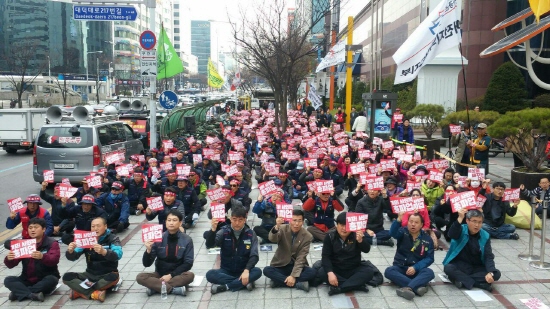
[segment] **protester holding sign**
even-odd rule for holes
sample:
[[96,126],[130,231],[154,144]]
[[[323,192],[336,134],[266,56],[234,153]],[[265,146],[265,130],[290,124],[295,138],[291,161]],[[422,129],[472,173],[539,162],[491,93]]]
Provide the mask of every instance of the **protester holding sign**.
[[[449,235],[451,239],[451,245],[443,262],[445,275],[459,288],[471,289],[475,287],[489,291],[492,291],[492,283],[499,280],[501,276],[501,272],[495,267],[494,256],[492,252],[491,245],[490,234],[482,229],[484,217],[480,210],[468,210],[465,208],[459,210],[458,220],[454,222],[449,231]],[[466,217],[465,224],[463,224]]]
[[[61,208],[61,216],[70,220],[74,219],[76,229],[78,230],[91,231],[91,223],[94,218],[101,217],[107,220],[107,214],[103,209],[98,207],[93,196],[88,194],[88,195],[83,196],[80,205],[74,204],[65,206]],[[64,244],[69,244],[74,241],[73,230],[64,234],[61,239]]]
[[[87,266],[85,272],[80,273],[72,272],[68,272],[63,275],[63,282],[71,289],[69,298],[73,300],[79,298],[98,300],[102,302],[105,300],[106,290],[116,285],[119,280],[118,262],[122,257],[123,253],[120,241],[108,228],[106,219],[100,217],[93,220],[91,226],[91,230],[97,234],[97,243],[93,247],[88,249],[78,248],[76,242],[71,242],[68,246],[66,253],[66,258],[70,261],[77,261],[84,253]],[[84,284],[85,288],[82,283],[86,281],[90,284]]]
[[333,182],[333,186],[336,196],[340,196],[343,192],[344,186],[344,177],[341,172],[337,169],[338,163],[335,161],[331,161],[329,165],[328,169],[325,170],[325,175],[327,175]]
[[194,189],[189,186],[189,179],[184,176],[179,176],[177,179],[176,198],[183,203],[185,210],[184,223],[184,227],[187,229],[192,227],[194,221],[198,220],[201,209],[200,201],[199,200]]
[[[26,204],[26,207],[22,208],[16,212],[10,210],[10,214],[6,221],[6,229],[15,229],[21,222],[22,228],[21,235],[23,239],[27,239],[31,238],[28,232],[29,221],[33,218],[41,218],[45,220],[46,226],[45,235],[50,237],[53,233],[53,224],[52,219],[49,212],[45,208],[41,207],[42,203],[40,198],[41,197],[35,194],[30,194],[22,204]],[[10,249],[10,240],[8,239],[4,244],[5,249]]]
[[428,267],[434,262],[434,246],[431,236],[423,231],[424,219],[420,214],[416,213],[411,214],[408,218],[408,222],[406,227],[402,227],[401,223],[404,213],[400,212],[396,221],[393,222],[390,229],[390,233],[393,238],[397,240],[397,247],[393,263],[393,266],[386,268],[384,276],[400,287],[397,291],[397,295],[411,301],[416,295],[421,296],[427,293],[429,282],[435,277],[433,270]]
[[347,212],[341,212],[336,219],[337,224],[336,228],[328,232],[323,241],[322,256],[321,261],[322,265],[317,274],[322,282],[326,282],[329,286],[328,295],[334,295],[349,292],[354,290],[368,292],[366,285],[373,277],[374,273],[372,269],[363,263],[361,254],[370,252],[370,243],[364,239],[364,231],[351,232],[346,229],[346,222]]
[[435,203],[436,199],[442,195],[443,195],[444,191],[443,186],[444,186],[443,182],[437,182],[433,180],[427,179],[422,183],[421,190],[422,191],[424,198],[425,196],[427,207],[428,205],[428,209],[430,212],[432,208]]
[[129,224],[129,212],[130,204],[127,196],[123,193],[124,187],[121,181],[116,181],[112,184],[110,193],[104,193],[98,198],[96,200],[97,205],[107,213],[107,220],[108,228],[114,230],[112,231],[119,233],[128,228]]
[[[225,210],[226,218],[224,222],[219,222],[217,225],[219,231],[223,226],[231,224],[231,220],[226,215],[235,208],[242,207],[248,213],[249,209],[244,208],[243,204],[239,201],[233,198],[233,194],[229,186],[224,186],[220,188],[221,192],[220,197],[214,200],[212,200],[225,205]],[[207,217],[212,220],[212,214],[211,209],[208,212]],[[206,235],[208,231],[203,234],[206,240]]]
[[[493,185],[493,193],[485,194],[484,186],[480,191],[480,195],[484,195],[486,199],[482,209],[484,216],[482,228],[491,235],[491,237],[499,239],[510,239],[519,240],[519,235],[515,231],[516,227],[511,224],[505,224],[504,222],[507,215],[511,217],[516,215],[520,200],[518,195],[516,200],[513,200],[513,205],[510,205],[510,201],[504,201],[503,197],[506,186],[503,182],[495,182]],[[488,184],[484,183],[485,188]]]
[[261,224],[254,227],[254,231],[257,236],[261,238],[260,244],[269,243],[269,231],[274,227],[276,223],[277,214],[276,203],[284,202],[283,197],[283,193],[280,191],[276,191],[271,194],[271,197],[264,199],[263,194],[259,194],[256,202],[252,210],[252,212],[258,215],[261,220]]
[[144,267],[150,267],[155,261],[155,272],[149,273],[141,273],[136,276],[136,282],[141,285],[146,287],[146,292],[148,296],[161,292],[162,283],[165,283],[167,293],[185,296],[187,292],[187,286],[193,282],[195,275],[190,271],[194,262],[194,249],[193,242],[190,236],[180,231],[184,216],[178,211],[172,208],[168,213],[166,221],[166,232],[163,233],[161,242],[154,242],[150,240],[145,243],[146,250],[143,255],[142,261]]
[[129,213],[132,214],[138,215],[144,212],[147,206],[146,201],[146,197],[151,196],[152,192],[151,193],[150,184],[144,179],[143,168],[135,168],[132,178],[128,178],[123,182],[123,186],[127,189],[127,195],[129,202]]
[[[546,201],[550,202],[550,181],[547,177],[542,177],[539,182],[539,186],[531,190],[527,189],[524,184],[521,184],[520,187],[521,194],[531,197],[536,197],[537,201],[536,212],[539,217],[542,217],[543,206],[543,202]],[[550,218],[550,212],[549,210],[546,217]]]
[[307,228],[308,232],[310,232],[316,240],[320,241],[324,240],[327,232],[334,229],[335,225],[334,222],[335,214],[335,210],[339,211],[343,211],[344,207],[338,198],[331,192],[319,192],[317,196],[313,196],[313,191],[308,191],[308,198],[302,207],[304,211],[312,213],[312,225]]
[[[89,185],[87,177],[85,177],[82,181],[82,187],[79,188],[73,198],[73,199],[76,203],[80,203],[81,200],[84,195],[89,194],[90,194],[95,196],[96,194],[99,190],[96,188]],[[99,187],[100,188],[102,188],[102,184],[100,180]],[[100,177],[99,175],[96,177]],[[56,196],[54,193],[54,197]],[[48,202],[51,204],[49,201]]]
[[[164,193],[163,198],[163,210],[152,210],[150,206],[146,210],[146,219],[149,221],[155,220],[153,219],[158,216],[158,222],[164,226],[163,231],[166,231],[166,227],[165,223],[167,216],[171,209],[175,209],[179,211],[185,217],[185,209],[184,205],[181,201],[176,199],[177,195],[176,189],[172,188],[167,188]],[[183,232],[183,225],[181,228]]]
[[[457,191],[453,185],[447,185],[444,194],[437,198],[432,208],[431,215],[432,220],[435,226],[440,233],[442,233],[447,241],[450,241],[450,237],[448,236],[448,232],[452,224],[457,220],[458,216],[458,212],[453,212],[450,200],[451,196],[457,193]],[[460,192],[464,192],[469,190],[463,188],[459,188]],[[445,227],[444,231],[441,230]]]
[[271,279],[270,287],[274,288],[279,287],[287,287],[294,288],[308,292],[309,290],[309,281],[313,280],[316,276],[316,270],[308,266],[307,257],[313,237],[303,226],[304,214],[302,210],[294,210],[292,214],[292,219],[289,224],[284,224],[284,218],[276,218],[276,225],[269,231],[269,241],[279,244],[269,266],[266,266],[263,271],[264,275]]
[[58,269],[58,265],[60,258],[60,250],[59,245],[53,238],[49,237],[45,234],[47,226],[46,221],[42,218],[35,217],[29,220],[27,230],[30,239],[35,240],[36,248],[32,252],[30,258],[18,259],[13,251],[10,250],[4,260],[4,264],[10,269],[14,268],[21,262],[24,267],[20,276],[7,276],[4,280],[4,285],[10,292],[8,299],[11,301],[17,300],[21,301],[27,298],[35,301],[44,302],[44,294],[48,295],[55,289],[60,277]]
[[364,236],[369,243],[372,243],[374,234],[376,234],[377,244],[393,247],[394,243],[391,238],[389,231],[384,229],[383,224],[384,220],[383,215],[384,212],[391,212],[389,197],[387,194],[386,189],[379,190],[369,189],[365,186],[366,194],[358,201],[355,212],[368,214],[368,222],[367,229]]
[[58,236],[62,237],[64,233],[71,233],[75,226],[74,221],[68,219],[62,216],[62,207],[74,207],[74,203],[72,199],[64,197],[60,197],[58,187],[54,187],[54,194],[53,196],[47,193],[46,194],[46,190],[48,183],[44,181],[41,185],[40,197],[51,205],[51,216],[53,227],[53,231],[51,236]]
[[[470,135],[472,128],[471,126],[463,125],[464,128],[462,132],[458,133],[452,133],[452,137],[451,142],[454,146],[456,143],[457,147],[454,158],[457,162],[464,164],[471,164],[471,149],[467,145],[469,142],[471,135]],[[467,176],[468,168],[465,166],[456,163],[456,168],[458,173],[463,176]]]

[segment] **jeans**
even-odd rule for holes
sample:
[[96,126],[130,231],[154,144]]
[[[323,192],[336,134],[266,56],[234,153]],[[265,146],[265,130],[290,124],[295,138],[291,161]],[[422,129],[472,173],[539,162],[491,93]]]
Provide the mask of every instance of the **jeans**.
[[305,190],[301,191],[296,189],[297,188],[293,188],[293,196],[291,197],[296,198],[300,198],[298,197],[299,195],[300,194],[305,194],[306,192]]
[[[228,271],[224,269],[213,269],[206,272],[206,277],[207,281],[214,284],[227,285],[228,289],[235,292],[245,287],[242,283],[240,279],[241,273],[233,273]],[[253,267],[249,272],[249,284],[259,279],[262,275],[262,271],[257,267]]]
[[[287,277],[291,275],[294,265],[295,264],[289,264],[282,267],[278,267],[266,266],[263,271],[264,276],[268,277],[275,282],[279,284],[285,285],[285,281]],[[302,282],[309,281],[313,280],[316,276],[317,272],[316,270],[310,267],[304,266],[298,278],[295,278],[297,282]]]
[[415,293],[419,287],[427,286],[434,277],[434,273],[432,269],[428,268],[423,269],[415,272],[415,274],[411,276],[406,275],[406,272],[409,266],[393,266],[386,268],[384,276],[400,287],[410,287]]
[[515,226],[510,224],[504,224],[499,227],[493,227],[488,224],[484,223],[483,222],[482,229],[486,231],[490,234],[491,237],[499,239],[510,239],[510,235],[515,232]]

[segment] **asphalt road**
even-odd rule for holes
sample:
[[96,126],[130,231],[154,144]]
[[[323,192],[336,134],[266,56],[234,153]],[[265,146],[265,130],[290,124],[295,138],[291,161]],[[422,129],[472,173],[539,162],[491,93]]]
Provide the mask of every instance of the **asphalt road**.
[[13,198],[20,197],[24,200],[28,195],[34,193],[38,194],[40,189],[38,183],[34,182],[32,175],[32,150],[26,151],[19,150],[16,154],[8,154],[3,150],[0,149],[0,233],[6,230],[5,224],[6,219],[9,215],[9,210],[7,204],[7,200]]

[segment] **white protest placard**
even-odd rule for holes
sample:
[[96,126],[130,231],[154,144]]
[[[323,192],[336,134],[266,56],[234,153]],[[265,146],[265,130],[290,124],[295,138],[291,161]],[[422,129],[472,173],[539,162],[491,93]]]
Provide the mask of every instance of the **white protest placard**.
[[191,170],[191,166],[184,164],[176,164],[176,171],[178,176],[189,176],[190,170]]
[[73,187],[70,185],[65,184],[61,184],[58,186],[59,190],[59,196],[62,197],[70,198],[77,192],[78,188],[74,187]]
[[465,187],[466,185],[466,181],[467,183],[468,177],[466,176],[459,176],[457,183],[459,187]]
[[[350,168],[351,172],[353,175],[357,175],[361,173],[365,172],[365,165],[361,163],[357,163],[359,164],[350,164]],[[348,175],[343,175],[346,176]]]
[[472,209],[476,209],[479,207],[477,206],[476,193],[473,191],[465,191],[467,192],[463,192],[454,194],[449,198],[451,203],[452,211],[454,212],[458,212],[459,210],[463,208]]
[[167,171],[173,168],[172,163],[165,163],[163,162],[159,164],[160,169],[163,171]]
[[406,143],[405,148],[406,153],[410,154],[414,154],[416,150],[416,146],[413,144],[407,144]]
[[505,189],[502,201],[512,201],[519,200],[520,198],[520,189],[518,188],[508,188],[510,189]]
[[477,208],[480,209],[484,206],[485,202],[487,199],[486,197],[482,195],[478,195],[476,198]]
[[223,177],[219,175],[216,175],[216,182],[219,186],[223,186],[225,185],[225,181]]
[[543,303],[540,299],[536,298],[532,298],[528,299],[520,299],[521,302],[526,306],[531,309],[550,309],[550,307]]
[[380,166],[383,172],[384,171],[392,171],[396,170],[396,163],[394,159],[381,159],[380,162]]
[[202,162],[202,155],[200,154],[194,154],[192,155],[193,157],[193,163],[198,164]]
[[211,205],[210,205],[212,217],[213,219],[217,219],[220,222],[225,222],[226,214],[225,209],[225,205],[217,202],[211,202]]
[[48,182],[49,183],[54,183],[54,171],[52,170],[44,170],[43,173],[44,181]]
[[347,212],[346,217],[346,231],[352,231],[350,232],[361,231],[365,231],[367,227],[368,219],[368,214]]
[[7,201],[10,212],[16,212],[24,208],[25,207],[20,197],[15,198],[9,199]]
[[161,196],[157,196],[155,197],[147,197],[146,200],[149,210],[150,209],[153,211],[160,211],[164,209],[164,206],[163,201]]
[[15,257],[15,259],[18,259],[31,258],[32,253],[37,250],[36,249],[36,239],[23,239],[19,240],[11,240],[10,245],[10,250],[14,253]]
[[85,177],[87,184],[91,187],[98,188],[102,188],[103,185],[100,176],[87,176]]
[[280,203],[276,203],[277,218],[278,217],[282,218],[289,223],[292,219],[294,207],[292,204]]
[[106,153],[104,157],[107,164],[114,164],[120,161],[124,161],[125,158],[123,153],[121,156],[121,153],[118,151],[113,151],[115,152]]
[[269,181],[261,183],[258,187],[260,191],[260,194],[265,197],[269,196],[274,192],[278,190],[278,188],[275,184],[273,180],[269,180]]
[[393,196],[389,198],[393,213],[398,214],[402,212],[409,213],[413,213],[425,209],[424,198],[422,197],[403,197]]
[[62,178],[62,179],[61,183],[68,184],[70,185],[70,181],[69,178]]
[[162,144],[164,150],[168,150],[174,148],[173,141],[171,140],[164,140],[163,139]]
[[79,230],[75,230],[74,233],[74,243],[75,241],[77,247],[86,249],[87,248],[93,248],[94,245],[97,244],[97,237],[96,232],[90,231]]
[[130,175],[130,173],[127,165],[118,165],[120,166],[116,166],[115,168],[117,175],[124,177],[126,177]]
[[468,168],[468,177],[470,180],[474,180],[483,181],[485,178],[485,169],[483,168]]
[[158,224],[142,224],[142,242],[144,243],[148,241],[158,242],[162,242],[163,226],[164,225]]
[[382,190],[384,187],[384,182],[383,177],[376,177],[374,178],[367,178],[366,180],[365,189],[370,190]]

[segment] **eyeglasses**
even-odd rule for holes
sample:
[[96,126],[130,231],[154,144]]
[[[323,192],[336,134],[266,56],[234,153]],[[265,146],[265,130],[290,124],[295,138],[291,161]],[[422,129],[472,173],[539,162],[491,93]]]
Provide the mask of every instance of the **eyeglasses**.
[[238,187],[238,185],[229,185],[232,187]]

